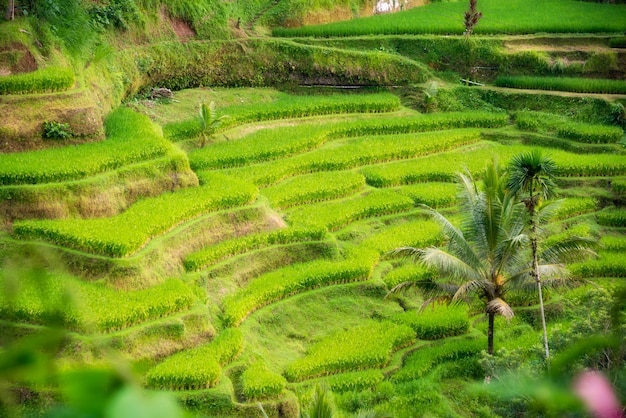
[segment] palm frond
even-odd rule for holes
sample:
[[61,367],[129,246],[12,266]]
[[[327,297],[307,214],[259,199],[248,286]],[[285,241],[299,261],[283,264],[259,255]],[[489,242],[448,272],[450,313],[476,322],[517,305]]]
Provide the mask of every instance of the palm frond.
[[551,245],[543,249],[539,255],[540,259],[550,263],[577,261],[587,258],[598,256],[593,249],[598,243],[593,239],[576,236],[572,236]]
[[469,265],[462,259],[440,249],[432,247],[424,250],[420,257],[420,260],[422,264],[439,272],[441,276],[448,276],[465,280],[481,280],[484,276],[480,271]]
[[480,290],[485,292],[488,294],[493,294],[494,286],[490,283],[484,280],[471,280],[466,282],[459,286],[457,290],[452,298],[453,303],[454,302],[466,297],[469,292]]
[[461,230],[457,228],[444,216],[435,210],[427,206],[422,205],[429,213],[432,218],[442,227],[443,233],[449,240],[451,247],[459,258],[463,259],[468,264],[477,269],[482,264],[480,259],[471,247]]
[[538,225],[544,225],[551,221],[555,217],[562,205],[564,201],[562,198],[558,200],[554,200],[543,204],[539,207],[535,216],[536,221]]
[[496,313],[502,315],[505,319],[509,320],[514,317],[514,313],[512,309],[505,301],[500,298],[495,298],[490,301],[486,306],[487,312],[492,313]]

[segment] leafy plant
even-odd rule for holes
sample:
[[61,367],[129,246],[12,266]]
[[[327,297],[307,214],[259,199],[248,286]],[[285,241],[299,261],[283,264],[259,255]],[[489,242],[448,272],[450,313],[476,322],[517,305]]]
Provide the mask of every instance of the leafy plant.
[[44,121],[43,126],[43,137],[47,139],[67,139],[73,136],[72,130],[69,124],[56,121]]
[[223,120],[229,117],[228,115],[223,115],[218,117],[215,108],[215,104],[213,100],[209,104],[203,103],[200,106],[199,116],[200,132],[201,139],[200,146],[204,147],[207,141],[211,139],[221,125]]

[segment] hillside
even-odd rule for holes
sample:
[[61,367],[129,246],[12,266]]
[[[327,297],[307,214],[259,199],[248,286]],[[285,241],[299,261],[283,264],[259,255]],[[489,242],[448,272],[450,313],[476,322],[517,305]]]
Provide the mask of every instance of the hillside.
[[[393,13],[372,15],[372,4],[361,2],[110,0],[16,1],[15,20],[0,23],[0,279],[0,416],[304,417],[327,397],[333,416],[453,417],[588,416],[572,384],[593,369],[606,376],[621,405],[626,404],[626,285],[626,148],[626,5],[559,0],[478,1],[484,16],[471,36],[463,36],[464,2],[407,3]],[[540,211],[538,231],[533,232],[528,199],[510,194],[511,163],[536,151],[554,162],[554,195],[533,201]],[[458,241],[477,245],[501,239],[497,252],[479,249],[474,261],[445,270],[442,257],[427,266],[397,250],[410,247],[454,252],[464,263],[471,251]],[[531,237],[538,237],[543,290],[541,306],[532,274]],[[472,267],[484,275],[504,253],[503,268],[486,288],[469,272]],[[496,226],[493,238],[466,229],[477,222]],[[550,359],[545,358],[542,322],[544,304]],[[493,187],[497,171],[484,171],[495,160],[506,172]],[[459,172],[473,180],[476,187],[460,187]],[[480,210],[508,207],[487,219]]]

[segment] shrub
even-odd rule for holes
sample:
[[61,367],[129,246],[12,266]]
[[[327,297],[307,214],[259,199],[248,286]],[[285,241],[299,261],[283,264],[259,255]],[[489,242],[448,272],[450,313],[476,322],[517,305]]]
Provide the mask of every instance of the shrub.
[[55,121],[44,121],[43,126],[43,137],[47,139],[66,139],[72,137],[73,133],[69,124]]
[[48,67],[43,69],[28,73],[0,77],[0,95],[42,93],[63,91],[72,87],[75,81],[73,71],[67,68]]
[[264,362],[256,361],[244,371],[241,377],[242,392],[248,400],[257,400],[276,397],[282,392],[286,385],[286,379],[281,375],[271,371]]
[[256,198],[257,191],[254,186],[216,174],[206,177],[211,180],[205,186],[183,189],[178,191],[140,200],[124,212],[110,218],[43,220],[18,221],[14,225],[14,231],[17,236],[23,238],[27,237],[42,239],[58,245],[113,257],[124,257],[138,250],[151,239],[180,223],[207,212],[246,204]]
[[608,74],[612,70],[618,70],[617,54],[614,52],[594,52],[586,61],[583,68],[585,72]]
[[221,373],[221,367],[229,363],[241,352],[243,345],[243,337],[241,331],[234,329],[225,329],[213,341],[208,344],[180,352],[169,357],[149,370],[147,374],[148,385],[155,388],[180,390],[209,388],[215,386],[219,380]]
[[419,312],[415,312],[411,311],[398,314],[392,317],[392,321],[410,326],[416,332],[417,338],[425,340],[435,340],[466,333],[469,329],[468,309],[464,306],[460,306],[434,305],[428,306]]
[[371,368],[380,368],[388,362],[392,353],[399,348],[408,344],[414,339],[414,333],[409,327],[385,322],[372,322],[327,336],[311,347],[306,356],[295,361],[289,365],[285,371],[285,376],[291,381],[298,381],[318,376],[356,370]]

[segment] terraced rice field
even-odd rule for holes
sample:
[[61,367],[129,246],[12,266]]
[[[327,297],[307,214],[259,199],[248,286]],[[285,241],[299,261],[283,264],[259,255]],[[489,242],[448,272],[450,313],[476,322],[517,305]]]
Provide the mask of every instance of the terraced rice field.
[[[384,297],[400,282],[432,279],[433,273],[389,252],[403,246],[423,247],[443,244],[441,231],[421,205],[436,207],[455,218],[456,174],[466,169],[477,175],[495,155],[503,165],[514,155],[533,148],[524,144],[525,134],[544,134],[542,150],[556,161],[564,204],[548,228],[556,236],[575,230],[590,236],[606,236],[598,259],[572,264],[573,274],[590,279],[625,276],[626,267],[620,253],[626,245],[626,215],[612,204],[623,200],[626,156],[614,130],[606,126],[602,132],[559,116],[535,125],[536,114],[466,112],[426,115],[405,107],[389,92],[284,99],[286,104],[277,103],[237,110],[235,105],[220,108],[236,116],[205,147],[200,149],[190,120],[170,120],[161,128],[146,117],[124,108],[109,118],[109,137],[102,143],[24,154],[0,155],[0,195],[11,197],[12,202],[3,204],[4,215],[11,219],[11,235],[1,237],[4,247],[45,249],[67,263],[69,272],[39,276],[33,269],[18,298],[0,300],[1,315],[21,327],[44,323],[72,293],[81,302],[64,311],[63,319],[80,349],[79,356],[67,356],[68,367],[100,358],[102,346],[116,347],[130,362],[137,362],[142,381],[150,387],[172,389],[186,406],[216,416],[252,416],[258,412],[255,402],[261,400],[268,410],[294,407],[294,392],[325,382],[337,395],[337,403],[346,412],[357,412],[350,399],[374,389],[396,393],[370,403],[407,417],[426,405],[447,408],[438,389],[441,382],[476,376],[478,355],[486,346],[485,316],[477,304],[415,310],[424,301],[419,295]],[[520,315],[507,326],[497,322],[496,347],[511,347],[512,340],[529,353],[541,338],[529,316]],[[117,196],[120,204],[98,212],[99,197],[77,197],[99,189],[105,199]],[[593,153],[580,144],[601,142],[612,151]],[[595,195],[581,195],[576,186],[597,184]],[[40,209],[24,213],[14,209],[35,201]],[[549,147],[555,140],[568,142],[569,151]],[[569,292],[551,292],[549,305]],[[219,106],[222,90],[216,89],[209,93]],[[557,317],[549,316],[550,330],[559,329]],[[430,390],[413,390],[427,381],[433,385]],[[574,134],[564,128],[577,125]]]

